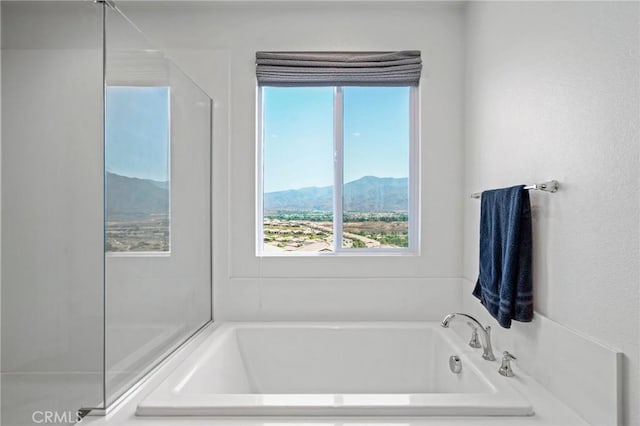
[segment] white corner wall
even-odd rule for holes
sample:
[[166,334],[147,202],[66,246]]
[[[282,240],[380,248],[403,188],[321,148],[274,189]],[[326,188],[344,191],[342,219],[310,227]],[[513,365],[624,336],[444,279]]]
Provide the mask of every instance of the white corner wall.
[[[463,9],[461,3],[373,3],[369,4],[296,2],[232,3],[205,2],[194,4],[124,2],[120,7],[158,47],[167,52],[214,100],[214,200],[221,200],[214,210],[214,315],[217,320],[254,320],[299,319],[309,320],[438,319],[458,306],[461,270],[462,234],[462,136]],[[259,50],[400,50],[417,49],[422,51],[424,67],[421,91],[422,246],[420,256],[407,257],[291,258],[258,258],[255,254],[255,121],[256,84],[254,70],[255,52]]]
[[103,315],[103,289],[102,124],[102,87],[101,16],[99,7],[89,2],[2,2],[2,8],[2,186],[1,261],[2,297],[2,384],[1,407],[3,424],[29,424],[33,410],[75,410],[83,406],[95,406],[102,401]]
[[[640,425],[639,362],[639,231],[638,222],[639,190],[639,115],[640,83],[639,2],[473,2],[467,7],[465,157],[465,194],[489,188],[554,179],[560,180],[561,188],[557,194],[532,193],[534,240],[534,276],[536,314],[622,351],[623,425]],[[464,207],[465,217],[463,307],[481,313],[479,302],[470,295],[477,274],[479,201],[467,200]],[[518,336],[527,330],[516,324],[509,333]],[[535,353],[539,348],[525,345],[518,350]],[[523,362],[518,366],[531,370],[534,366]],[[579,352],[565,357],[582,357]],[[482,320],[495,323],[486,315]],[[507,334],[498,332],[497,340]]]

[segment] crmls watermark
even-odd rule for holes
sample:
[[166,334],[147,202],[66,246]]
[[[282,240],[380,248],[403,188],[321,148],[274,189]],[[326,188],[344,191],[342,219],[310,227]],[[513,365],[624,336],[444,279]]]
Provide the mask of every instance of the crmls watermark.
[[79,422],[83,417],[81,411],[65,411],[61,412],[55,411],[34,411],[31,416],[33,423],[38,424],[71,424]]

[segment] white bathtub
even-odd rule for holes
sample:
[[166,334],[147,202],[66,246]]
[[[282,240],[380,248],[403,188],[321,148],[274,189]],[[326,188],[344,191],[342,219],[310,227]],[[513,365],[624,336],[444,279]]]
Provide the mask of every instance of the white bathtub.
[[[397,415],[453,415],[457,416],[486,415],[521,416],[533,414],[532,406],[509,382],[518,378],[507,378],[498,374],[499,363],[482,360],[480,349],[472,349],[462,342],[451,329],[443,329],[438,323],[386,322],[382,323],[225,323],[217,326],[196,350],[138,405],[137,415],[249,416],[266,415],[288,416]],[[449,357],[455,354],[461,358],[462,370],[459,374],[452,373],[449,367]]]

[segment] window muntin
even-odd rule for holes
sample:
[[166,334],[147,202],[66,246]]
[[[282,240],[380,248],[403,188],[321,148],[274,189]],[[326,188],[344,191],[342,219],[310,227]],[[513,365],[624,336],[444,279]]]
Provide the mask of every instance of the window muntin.
[[[417,249],[417,171],[416,122],[415,115],[417,88],[406,86],[383,87],[378,86],[328,87],[280,87],[260,86],[258,181],[258,233],[263,239],[257,243],[258,255],[334,254],[412,254]],[[276,155],[276,144],[288,145],[288,155]],[[269,191],[273,186],[273,172],[279,170],[278,191]]]
[[170,249],[170,133],[169,126],[170,104],[170,88],[165,87],[108,86],[106,90],[105,131],[105,178],[106,252],[114,254],[168,253]]

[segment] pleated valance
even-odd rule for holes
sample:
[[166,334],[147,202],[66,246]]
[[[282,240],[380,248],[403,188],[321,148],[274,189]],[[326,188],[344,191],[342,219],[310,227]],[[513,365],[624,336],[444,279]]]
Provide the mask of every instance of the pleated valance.
[[409,51],[383,52],[256,52],[256,74],[259,85],[280,86],[351,86],[368,85],[391,86],[417,86],[421,75],[422,64],[420,51],[411,50]]

